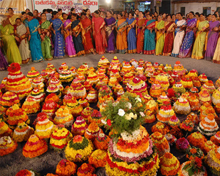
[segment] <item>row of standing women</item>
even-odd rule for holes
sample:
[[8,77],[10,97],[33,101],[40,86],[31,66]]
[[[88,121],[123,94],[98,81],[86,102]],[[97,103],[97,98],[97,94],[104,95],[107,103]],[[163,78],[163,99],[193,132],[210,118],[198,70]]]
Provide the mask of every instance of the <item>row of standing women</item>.
[[[120,53],[135,53],[151,55],[153,54],[178,57],[182,58],[191,57],[196,59],[200,59],[204,58],[208,60],[212,60],[217,63],[220,63],[220,40],[218,40],[219,24],[215,15],[212,15],[211,21],[207,21],[202,13],[198,19],[194,17],[194,13],[190,12],[187,19],[184,19],[180,12],[176,16],[176,21],[174,22],[169,14],[165,19],[164,16],[159,16],[156,22],[149,13],[146,17],[140,11],[136,19],[131,12],[126,20],[122,14],[118,14],[116,19],[112,17],[112,12],[108,10],[106,19],[101,17],[99,11],[95,11],[94,16],[91,18],[84,13],[78,18],[77,14],[71,14],[69,20],[67,14],[63,14],[62,21],[59,17],[57,12],[53,12],[53,17],[49,22],[45,13],[41,13],[41,21],[38,21],[31,12],[27,13],[27,19],[16,18],[16,25],[11,26],[9,19],[4,20],[0,28],[3,46],[3,50],[9,62],[26,63],[31,59],[35,62],[46,60],[50,60],[54,58],[62,58],[65,54],[71,57],[79,56],[88,53],[93,53],[104,54],[106,51],[113,54],[116,50]],[[54,54],[50,48],[54,48]],[[7,62],[0,62],[3,69],[2,63]]]

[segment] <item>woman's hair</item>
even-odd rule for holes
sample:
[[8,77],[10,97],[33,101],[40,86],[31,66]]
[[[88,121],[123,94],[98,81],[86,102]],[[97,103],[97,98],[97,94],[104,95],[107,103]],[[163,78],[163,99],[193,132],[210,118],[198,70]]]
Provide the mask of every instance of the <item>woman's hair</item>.
[[86,14],[87,13],[83,12],[81,14],[82,17],[83,15],[86,16]]
[[192,14],[195,15],[193,11],[188,12]]
[[33,13],[31,12],[29,12],[26,14],[33,17]]
[[71,8],[70,12],[71,10],[71,13],[74,9],[75,11],[75,8]]
[[128,15],[131,14],[133,17],[134,15],[134,13],[133,12],[129,12]]
[[41,17],[43,15],[47,15],[45,13],[41,13]]
[[93,13],[98,14],[99,14],[99,11],[97,10]]
[[217,14],[213,14],[214,17],[215,15],[216,19],[218,17]]
[[140,11],[138,12],[143,14],[144,17],[144,12]]
[[58,12],[57,11],[53,11],[52,14],[53,18],[56,14],[57,15]]
[[76,13],[72,13],[71,16],[77,17],[77,14]]
[[170,14],[169,13],[166,17],[167,19],[169,15],[172,20],[172,15]]
[[23,15],[27,13],[23,11],[21,14]]
[[113,15],[113,11],[109,10],[106,11],[108,12],[112,15]]

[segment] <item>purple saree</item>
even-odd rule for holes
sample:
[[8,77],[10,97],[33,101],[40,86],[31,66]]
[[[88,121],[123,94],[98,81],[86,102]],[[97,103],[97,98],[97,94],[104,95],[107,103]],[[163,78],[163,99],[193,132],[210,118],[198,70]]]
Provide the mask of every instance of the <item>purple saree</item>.
[[106,25],[107,39],[107,44],[108,42],[107,52],[115,52],[115,37],[114,30],[111,29],[115,26],[116,22],[115,18],[112,17],[108,19],[106,17],[105,20]]
[[214,55],[218,39],[218,32],[213,31],[215,27],[219,27],[220,23],[219,21],[215,21],[215,22],[210,21],[209,24],[209,31],[208,36],[207,47],[205,55],[205,59],[208,60],[212,60]]

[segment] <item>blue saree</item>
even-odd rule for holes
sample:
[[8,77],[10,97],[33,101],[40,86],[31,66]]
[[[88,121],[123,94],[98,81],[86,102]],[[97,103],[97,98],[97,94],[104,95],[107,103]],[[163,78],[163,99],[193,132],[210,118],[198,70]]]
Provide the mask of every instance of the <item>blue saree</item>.
[[30,42],[30,46],[32,61],[35,62],[39,62],[43,60],[43,58],[41,46],[41,41],[40,36],[38,32],[38,27],[39,29],[40,25],[37,19],[33,19],[27,23],[28,25],[28,29],[29,27],[31,37]]
[[61,33],[61,28],[63,24],[61,20],[57,18],[57,19],[52,20],[53,28],[55,30],[54,41],[54,58],[61,58],[65,55],[64,48],[64,38],[62,34]]
[[[128,53],[136,53],[137,50],[135,49],[137,48],[136,45],[136,32],[134,28],[134,27],[130,27],[132,26],[128,27],[127,32],[128,37],[127,35],[128,47]],[[135,18],[130,19],[126,18],[128,19],[126,20],[128,24],[129,25],[133,25],[135,26],[136,22]]]

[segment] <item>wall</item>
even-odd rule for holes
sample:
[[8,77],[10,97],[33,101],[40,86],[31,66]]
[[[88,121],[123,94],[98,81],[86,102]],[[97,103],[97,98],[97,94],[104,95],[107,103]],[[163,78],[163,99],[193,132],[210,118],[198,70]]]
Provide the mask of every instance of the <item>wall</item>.
[[109,9],[113,9],[115,11],[120,11],[124,10],[124,4],[123,2],[125,1],[121,0],[110,0],[110,1],[109,5],[107,2],[106,4],[106,0],[99,0],[99,6],[100,8]]
[[203,13],[203,7],[211,7],[211,13],[214,13],[216,11],[217,7],[220,7],[220,3],[218,2],[210,2],[208,3],[177,3],[173,4],[174,7],[172,8],[175,14],[176,13],[180,12],[181,7],[185,7],[185,12],[187,13],[191,11],[202,13]]

